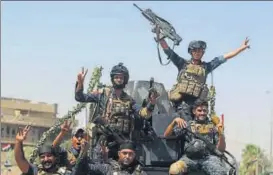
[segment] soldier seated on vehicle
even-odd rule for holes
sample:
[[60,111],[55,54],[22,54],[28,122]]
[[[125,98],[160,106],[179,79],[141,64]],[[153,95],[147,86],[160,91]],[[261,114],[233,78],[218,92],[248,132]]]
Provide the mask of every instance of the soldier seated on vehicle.
[[[187,119],[186,120],[184,116],[186,115],[190,115],[186,117],[186,118],[192,118],[190,119],[194,118],[192,111],[190,114],[185,114],[185,113],[181,111],[177,111],[176,114],[176,115],[180,116],[181,120],[185,121],[183,120],[187,121]],[[216,126],[220,125],[220,119],[217,115],[213,115],[210,117],[210,121]],[[168,93],[169,98],[170,100],[170,90]],[[196,102],[201,101],[203,100],[198,99],[200,100],[196,100]],[[189,107],[189,109],[192,109],[193,105],[192,107]]]
[[68,168],[64,167],[58,167],[57,164],[57,153],[55,149],[50,145],[43,145],[43,146],[39,148],[38,153],[40,160],[41,165],[36,166],[38,165],[31,164],[27,161],[24,155],[23,146],[23,141],[25,140],[30,129],[30,126],[27,126],[23,129],[19,128],[16,137],[14,152],[15,152],[15,159],[17,164],[23,175],[44,175],[48,174],[53,175],[71,175],[72,172],[66,169]]
[[[147,106],[143,107],[137,104],[134,99],[125,92],[124,89],[128,82],[129,78],[129,72],[127,68],[122,64],[124,63],[120,63],[113,67],[110,73],[110,76],[113,87],[109,89],[105,88],[105,94],[98,93],[88,94],[83,94],[83,86],[85,77],[87,73],[87,69],[84,73],[84,68],[81,73],[79,73],[76,85],[75,96],[76,101],[81,102],[93,102],[98,103],[106,109],[100,114],[103,119],[107,122],[114,131],[119,133],[123,135],[126,139],[131,140],[134,127],[134,119],[148,119],[150,118],[155,106],[157,97],[160,95],[155,92],[151,94],[148,101]],[[94,154],[101,150],[100,145],[96,144],[96,146],[94,150]],[[96,157],[97,160],[92,161],[98,161],[102,160],[100,153]],[[109,155],[110,157],[112,150],[114,149],[111,149]],[[116,153],[116,149],[114,152]]]
[[182,139],[186,139],[185,140],[184,154],[181,159],[171,165],[169,171],[170,175],[179,175],[192,172],[201,171],[205,172],[206,174],[221,175],[226,175],[229,170],[227,168],[223,162],[217,157],[211,154],[207,149],[206,144],[202,140],[196,139],[187,135],[187,131],[182,128],[186,128],[193,132],[201,135],[216,146],[219,151],[225,151],[226,145],[224,136],[221,127],[223,127],[222,123],[216,127],[213,123],[209,121],[207,116],[208,108],[208,103],[203,101],[199,101],[195,103],[192,111],[194,115],[194,119],[186,123],[182,118],[175,118],[165,131],[164,136],[168,136],[173,133],[177,136],[182,136]]
[[[117,174],[132,175],[146,175],[148,174],[144,171],[143,171],[141,166],[136,159],[136,151],[135,153],[136,148],[133,142],[129,141],[126,141],[119,146],[118,153],[118,159],[119,160],[109,159],[107,163],[89,163],[89,170],[87,175],[100,174],[104,175],[109,174],[113,175]],[[76,164],[76,175],[77,173],[78,169]]]
[[[66,150],[63,148],[61,148],[61,152],[66,152],[66,154],[67,156],[63,158],[65,160],[60,160],[61,165],[65,165],[68,169],[73,170],[71,169],[75,166],[76,160],[79,156],[82,150],[83,152],[84,150],[83,156],[82,154],[84,160],[82,162],[79,168],[82,169],[80,170],[78,175],[80,175],[81,172],[83,175],[86,170],[88,159],[88,157],[85,150],[82,148],[87,144],[88,140],[88,136],[86,132],[85,132],[83,128],[75,128],[72,133],[72,137],[71,139],[72,143],[72,147],[68,150]],[[60,143],[65,135],[69,130],[72,123],[72,122],[69,123],[66,119],[63,124],[62,126],[61,124],[61,130],[60,132],[53,142],[52,147],[54,148],[58,147]]]

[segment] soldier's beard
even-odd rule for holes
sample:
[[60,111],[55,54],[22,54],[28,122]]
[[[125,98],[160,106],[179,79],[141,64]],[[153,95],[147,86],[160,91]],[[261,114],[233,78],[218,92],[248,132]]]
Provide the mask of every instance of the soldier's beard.
[[124,84],[113,84],[113,87],[116,89],[123,89],[125,87]]
[[48,170],[52,168],[54,164],[53,163],[52,161],[45,161],[47,162],[42,162],[42,165],[45,170]]
[[199,122],[200,121],[205,121],[207,119],[206,115],[202,116],[204,115],[198,117]]
[[127,166],[131,164],[133,162],[129,159],[125,158],[121,161],[123,165]]

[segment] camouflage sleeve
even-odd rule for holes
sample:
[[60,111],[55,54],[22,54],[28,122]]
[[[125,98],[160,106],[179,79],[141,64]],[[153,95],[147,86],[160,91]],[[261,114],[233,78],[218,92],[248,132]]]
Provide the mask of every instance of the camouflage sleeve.
[[163,49],[165,53],[176,67],[177,67],[179,71],[183,68],[185,62],[186,62],[184,58],[181,57],[177,54],[170,48],[169,47],[164,49]]
[[109,164],[89,164],[89,171],[90,175],[95,174],[107,174],[110,170],[111,172],[111,165]]
[[215,57],[213,60],[207,63],[206,62],[207,68],[207,73],[210,73],[214,70],[219,66],[227,61],[227,59],[225,59],[223,55],[221,56]]
[[151,117],[151,113],[153,112],[154,107],[155,106],[149,103],[148,104],[146,107],[141,107],[140,105],[136,104],[135,100],[132,100],[131,105],[132,109],[136,116],[143,118],[148,119]]
[[[86,94],[83,92],[83,88],[77,91],[75,89],[75,100],[78,102],[98,102],[99,98],[99,94]],[[77,88],[77,84],[76,82],[76,86]]]

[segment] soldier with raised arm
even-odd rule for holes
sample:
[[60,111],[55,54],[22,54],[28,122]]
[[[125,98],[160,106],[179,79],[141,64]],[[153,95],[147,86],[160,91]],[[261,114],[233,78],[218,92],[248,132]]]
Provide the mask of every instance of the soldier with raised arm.
[[[93,164],[95,163],[89,163],[88,169],[89,168],[88,172],[86,172],[86,175],[100,174],[101,175],[147,175],[147,173],[143,170],[141,165],[140,165],[136,159],[136,147],[134,143],[130,141],[126,141],[120,145],[118,149],[118,160],[108,159],[110,160],[106,163],[99,163]],[[77,174],[78,169],[75,174],[72,175],[77,175]],[[77,164],[76,167],[77,169]]]
[[[76,101],[81,102],[95,102],[100,104],[100,106],[103,106],[104,111],[100,114],[103,119],[109,124],[112,130],[122,135],[129,140],[132,140],[132,132],[134,129],[134,120],[139,119],[149,119],[155,106],[158,93],[154,92],[150,96],[146,107],[142,107],[136,103],[134,99],[130,96],[123,90],[127,84],[129,80],[129,72],[127,68],[122,64],[124,63],[120,63],[113,67],[110,73],[110,76],[112,84],[112,88],[105,88],[104,93],[91,93],[87,94],[83,93],[83,89],[84,79],[86,75],[87,71],[82,70],[82,72],[78,74],[78,77],[76,85],[75,96]],[[97,160],[103,160],[100,152],[101,150],[100,143],[98,143],[93,152],[99,153]],[[108,156],[111,156],[112,151],[111,149]],[[101,143],[105,143],[104,141],[100,141]],[[108,139],[106,143],[107,145]],[[113,152],[117,152],[116,150]]]
[[249,40],[246,38],[242,45],[238,48],[231,52],[216,57],[208,63],[201,60],[206,50],[207,46],[206,41],[190,41],[188,48],[188,52],[191,56],[191,60],[187,60],[181,57],[172,50],[168,45],[164,39],[159,40],[161,46],[168,57],[177,68],[178,70],[177,82],[169,93],[169,97],[173,104],[175,110],[180,112],[182,117],[187,121],[191,120],[192,118],[190,114],[191,113],[190,109],[191,107],[197,99],[207,100],[209,90],[206,84],[207,75],[224,63],[228,60],[234,57],[239,54],[246,49],[250,47],[248,44]]
[[88,161],[87,151],[83,149],[88,142],[88,136],[84,129],[82,128],[74,128],[71,139],[72,145],[70,149],[66,150],[64,148],[60,148],[59,145],[63,139],[65,135],[70,129],[72,122],[68,122],[68,120],[65,120],[63,124],[61,126],[61,130],[60,132],[54,140],[52,146],[54,148],[59,148],[63,155],[65,152],[66,158],[65,156],[63,160],[59,160],[61,164],[66,166],[69,170],[73,170],[74,167],[77,159],[80,155],[82,151],[82,161],[78,168],[81,170],[77,174],[79,175],[84,175],[87,170],[87,164],[89,160]]
[[57,151],[50,145],[44,145],[39,148],[38,153],[40,161],[40,165],[36,165],[29,163],[26,159],[24,155],[23,146],[23,142],[27,137],[27,135],[30,129],[30,126],[26,126],[24,129],[20,128],[19,127],[18,132],[16,136],[15,145],[14,149],[15,157],[16,162],[19,168],[22,172],[22,175],[71,175],[72,172],[66,169],[68,168],[64,167],[59,167],[57,164]]

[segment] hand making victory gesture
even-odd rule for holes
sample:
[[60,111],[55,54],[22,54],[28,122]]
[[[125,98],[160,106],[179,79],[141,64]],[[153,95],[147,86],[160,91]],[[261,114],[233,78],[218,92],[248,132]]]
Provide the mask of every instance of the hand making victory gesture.
[[28,125],[23,129],[19,127],[18,130],[18,132],[16,136],[16,141],[21,142],[23,142],[25,140],[30,129],[31,128],[30,125]]
[[82,71],[78,74],[77,79],[77,80],[79,84],[83,84],[84,82],[85,77],[88,71],[88,69],[84,70],[84,67],[82,67]]

